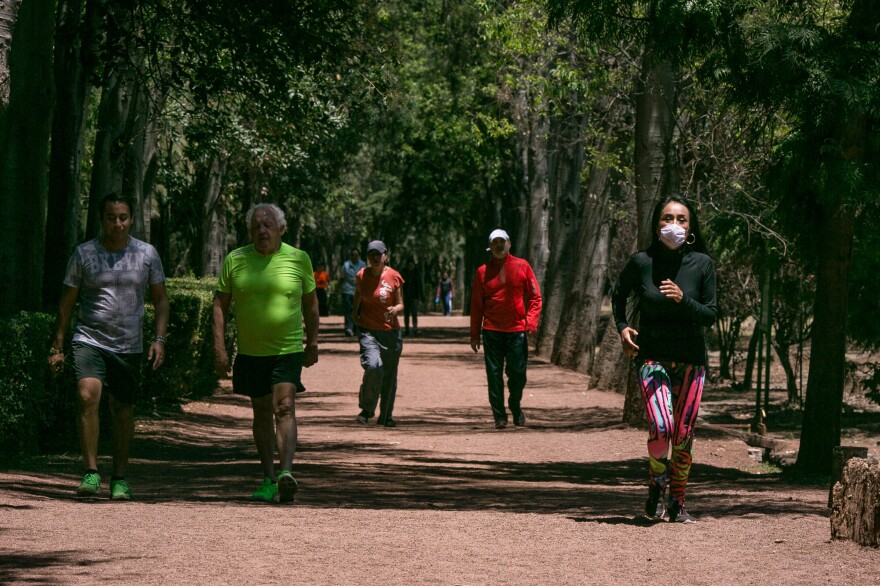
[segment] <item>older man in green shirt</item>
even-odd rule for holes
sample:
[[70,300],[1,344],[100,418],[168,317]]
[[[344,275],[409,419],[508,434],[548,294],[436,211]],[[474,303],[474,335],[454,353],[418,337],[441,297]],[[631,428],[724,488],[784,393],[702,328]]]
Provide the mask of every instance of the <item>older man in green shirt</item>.
[[[217,371],[222,377],[229,374],[230,364],[225,341],[225,329],[230,302],[234,300],[237,330],[237,354],[233,368],[233,392],[250,396],[254,415],[253,432],[264,475],[263,482],[252,496],[253,500],[289,502],[295,499],[297,484],[291,472],[297,437],[295,398],[302,367],[308,367],[318,362],[317,343],[319,311],[312,265],[307,253],[280,241],[287,225],[283,212],[273,204],[257,204],[248,213],[247,220],[252,244],[232,251],[226,258],[218,281],[214,305],[214,339]],[[276,478],[274,464],[276,446],[279,453],[281,473]],[[303,346],[303,322],[306,340]]]

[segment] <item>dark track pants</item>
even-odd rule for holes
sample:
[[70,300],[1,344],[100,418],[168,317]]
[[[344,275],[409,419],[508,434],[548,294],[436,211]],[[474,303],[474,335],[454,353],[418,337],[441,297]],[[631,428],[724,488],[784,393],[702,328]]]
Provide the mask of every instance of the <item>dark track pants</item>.
[[524,332],[503,332],[483,330],[482,334],[485,361],[488,383],[489,400],[495,422],[506,422],[508,418],[504,403],[504,387],[503,372],[507,373],[509,394],[508,405],[514,417],[520,413],[522,394],[527,380],[526,376],[528,353],[527,339]]

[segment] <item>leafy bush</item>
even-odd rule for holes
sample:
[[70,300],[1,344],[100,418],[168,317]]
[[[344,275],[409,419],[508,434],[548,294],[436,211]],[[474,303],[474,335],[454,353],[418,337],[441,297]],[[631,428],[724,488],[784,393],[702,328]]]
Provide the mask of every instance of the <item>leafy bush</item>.
[[72,392],[74,378],[71,368],[66,368],[56,378],[50,374],[47,364],[47,354],[54,331],[55,316],[33,312],[22,312],[9,319],[0,320],[0,407],[0,453],[5,454],[4,461],[9,462],[19,456],[34,454],[44,448],[50,440],[71,435],[75,428],[75,398]]
[[[176,278],[168,280],[166,284],[171,309],[167,335],[165,365],[155,372],[147,365],[144,380],[143,397],[149,407],[155,410],[164,410],[177,407],[182,401],[198,399],[210,395],[217,386],[217,378],[214,371],[212,325],[213,292],[217,281],[213,279]],[[148,304],[144,324],[145,352],[154,333],[154,308]]]
[[[47,367],[47,355],[54,333],[56,316],[38,312],[22,312],[12,318],[0,321],[0,455],[0,467],[21,456],[34,454],[44,450],[56,439],[75,446],[75,425],[77,408],[75,396],[75,381],[70,356],[70,335],[65,341],[65,353],[68,357],[66,367],[58,376],[52,376]],[[213,365],[212,310],[215,279],[168,279],[166,284],[170,303],[170,317],[167,335],[165,363],[157,372],[146,366],[142,392],[135,412],[175,409],[184,401],[210,396],[218,384]],[[145,352],[154,333],[154,308],[147,304],[144,323]],[[106,422],[102,421],[102,431],[110,429]]]

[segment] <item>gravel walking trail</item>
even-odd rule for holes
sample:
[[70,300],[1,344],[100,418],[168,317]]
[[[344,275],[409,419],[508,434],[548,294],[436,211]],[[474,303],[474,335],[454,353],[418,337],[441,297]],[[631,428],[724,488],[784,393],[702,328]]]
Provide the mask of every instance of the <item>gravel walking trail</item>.
[[180,416],[138,419],[128,479],[136,500],[123,504],[106,499],[110,460],[106,441],[101,447],[102,498],[84,502],[73,497],[82,467],[74,446],[69,453],[35,459],[22,468],[0,473],[0,583],[89,584],[382,584],[514,585],[683,583],[688,584],[877,584],[880,580],[880,551],[830,539],[827,487],[789,483],[771,469],[750,460],[744,442],[698,427],[688,508],[699,520],[694,524],[645,523],[638,515],[646,495],[645,433],[620,425],[623,395],[588,390],[588,377],[532,361],[523,404],[528,427],[493,430],[482,359],[468,348],[467,317],[424,316],[419,337],[404,339],[394,429],[355,423],[360,369],[355,339],[343,337],[340,317],[322,319],[320,363],[303,372],[308,391],[298,397],[299,445],[294,467],[300,488],[294,505],[259,505],[247,500],[260,481],[248,400],[231,394],[227,382],[208,400],[187,404]]

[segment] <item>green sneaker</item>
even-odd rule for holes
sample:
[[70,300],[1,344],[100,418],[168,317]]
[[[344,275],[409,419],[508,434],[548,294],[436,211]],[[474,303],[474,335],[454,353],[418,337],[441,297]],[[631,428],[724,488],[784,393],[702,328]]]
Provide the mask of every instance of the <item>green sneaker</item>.
[[99,490],[100,484],[100,477],[98,473],[86,473],[81,483],[76,491],[76,496],[86,497],[95,496]]
[[289,470],[283,470],[278,477],[277,483],[277,487],[279,498],[279,503],[292,502],[295,498],[298,488],[297,483],[292,474]]
[[125,480],[110,481],[111,500],[128,501],[132,498],[130,486],[128,484]]
[[261,485],[251,496],[252,500],[267,502],[273,502],[275,496],[278,491],[278,486],[270,477],[265,477]]

